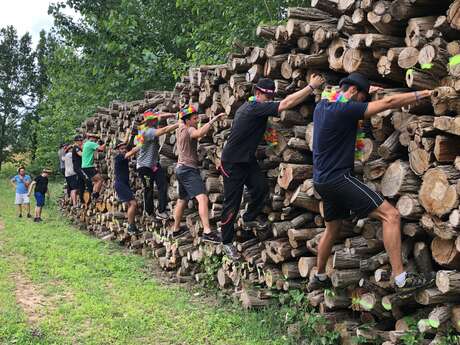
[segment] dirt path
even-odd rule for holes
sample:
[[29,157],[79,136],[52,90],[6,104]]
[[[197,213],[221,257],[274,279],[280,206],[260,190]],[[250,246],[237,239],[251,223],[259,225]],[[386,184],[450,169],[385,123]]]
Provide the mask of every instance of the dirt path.
[[27,318],[27,322],[32,325],[37,323],[45,316],[44,312],[44,308],[47,304],[47,300],[41,293],[38,287],[31,282],[27,277],[20,272],[15,272],[11,277],[15,285],[15,292],[16,300],[23,310]]

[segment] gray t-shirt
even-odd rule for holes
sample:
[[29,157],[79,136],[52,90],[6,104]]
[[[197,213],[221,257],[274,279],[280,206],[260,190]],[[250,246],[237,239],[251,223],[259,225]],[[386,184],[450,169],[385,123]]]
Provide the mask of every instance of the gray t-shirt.
[[59,163],[60,169],[63,169],[64,167],[64,163],[63,159],[65,154],[64,148],[60,148],[58,151]]
[[153,168],[158,163],[159,159],[159,141],[156,135],[156,128],[149,128],[144,134],[144,142],[138,154],[136,167],[138,169],[142,167],[146,167]]

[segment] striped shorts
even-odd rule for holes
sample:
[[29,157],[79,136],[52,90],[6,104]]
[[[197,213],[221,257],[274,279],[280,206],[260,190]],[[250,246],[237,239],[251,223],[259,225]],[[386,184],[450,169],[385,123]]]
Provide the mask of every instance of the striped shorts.
[[326,221],[330,221],[349,218],[352,215],[359,218],[365,218],[370,213],[380,206],[384,202],[384,198],[378,193],[372,190],[362,182],[348,172],[331,182],[319,183],[314,184],[315,189],[320,195],[323,201],[324,217]]

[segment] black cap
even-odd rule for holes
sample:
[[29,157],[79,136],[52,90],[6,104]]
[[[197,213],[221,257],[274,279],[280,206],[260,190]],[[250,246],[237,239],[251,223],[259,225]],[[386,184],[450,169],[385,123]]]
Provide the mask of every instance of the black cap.
[[83,141],[83,137],[81,135],[77,135],[74,137],[74,141]]
[[356,86],[360,92],[365,92],[367,95],[367,99],[370,99],[370,95],[369,93],[370,87],[370,83],[368,79],[363,74],[355,72],[356,73],[352,73],[347,77],[342,79],[339,84],[341,86],[344,84],[348,84]]
[[268,78],[261,78],[257,83],[255,87],[259,91],[268,95],[274,95],[275,93],[275,85],[274,81]]

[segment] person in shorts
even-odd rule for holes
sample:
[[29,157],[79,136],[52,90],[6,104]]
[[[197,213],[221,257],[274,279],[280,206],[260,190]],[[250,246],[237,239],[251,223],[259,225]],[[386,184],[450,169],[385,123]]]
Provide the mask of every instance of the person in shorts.
[[42,220],[41,215],[43,206],[45,205],[45,194],[50,198],[50,193],[48,187],[48,177],[52,170],[47,169],[43,169],[41,175],[37,176],[34,180],[29,186],[28,197],[34,189],[34,195],[36,202],[35,212],[34,217],[34,222],[41,222]]
[[218,244],[222,242],[220,233],[211,231],[208,212],[208,198],[206,194],[206,188],[200,175],[197,150],[198,139],[206,135],[214,122],[219,120],[226,113],[222,113],[214,117],[207,123],[198,129],[199,118],[196,110],[192,105],[180,111],[179,114],[180,124],[176,131],[178,158],[178,162],[175,171],[178,183],[179,198],[177,201],[174,213],[174,228],[173,237],[178,238],[187,232],[188,230],[180,227],[182,216],[187,205],[187,201],[194,198],[198,201],[198,208],[201,221],[204,229],[202,238],[205,241]]
[[359,157],[359,139],[364,131],[364,121],[385,110],[396,109],[415,103],[420,99],[430,97],[431,91],[427,90],[391,95],[370,103],[370,94],[381,88],[371,86],[367,77],[359,73],[353,73],[340,81],[339,89],[323,92],[323,98],[316,106],[313,117],[314,122],[313,149],[313,176],[314,188],[322,198],[326,228],[318,245],[317,264],[317,273],[311,276],[308,286],[309,291],[331,287],[331,281],[326,273],[326,265],[333,246],[338,238],[342,221],[352,215],[358,218],[372,217],[381,221],[383,229],[383,242],[389,258],[396,287],[401,290],[415,289],[426,285],[431,278],[404,270],[401,252],[400,214],[395,207],[353,175],[355,157]]
[[91,199],[97,201],[99,198],[103,183],[103,178],[98,172],[95,165],[94,160],[94,155],[97,150],[101,152],[105,150],[105,145],[100,140],[97,143],[96,140],[100,139],[98,134],[91,134],[87,134],[88,140],[83,144],[82,153],[82,170],[85,178],[87,189],[91,194]]
[[78,205],[77,196],[77,192],[79,187],[78,182],[78,176],[75,171],[73,165],[72,153],[73,147],[67,144],[65,154],[63,158],[65,169],[64,173],[66,181],[67,186],[73,206],[75,207]]
[[11,183],[15,189],[16,193],[15,199],[15,203],[17,206],[18,213],[18,217],[21,218],[22,216],[22,207],[23,204],[27,211],[27,217],[31,219],[30,208],[30,200],[28,194],[28,189],[31,182],[31,177],[25,173],[25,168],[21,166],[17,169],[18,174],[11,179]]
[[139,150],[136,148],[128,152],[127,151],[127,144],[124,142],[118,142],[115,147],[117,153],[114,159],[114,173],[115,177],[114,186],[118,199],[122,203],[127,203],[128,205],[127,215],[128,221],[128,233],[135,234],[139,232],[135,224],[135,218],[137,207],[137,203],[135,199],[134,194],[129,185],[129,159]]

